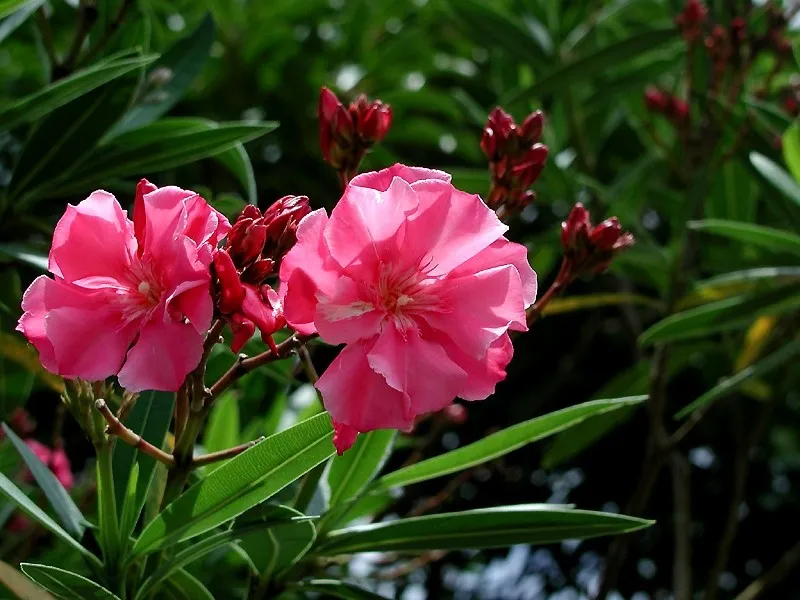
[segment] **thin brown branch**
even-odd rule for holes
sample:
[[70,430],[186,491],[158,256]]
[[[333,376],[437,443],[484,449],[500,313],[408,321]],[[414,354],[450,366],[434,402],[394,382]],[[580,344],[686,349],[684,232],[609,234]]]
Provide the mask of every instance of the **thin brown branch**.
[[527,309],[526,314],[527,325],[530,326],[539,318],[547,305],[554,297],[560,293],[569,282],[567,275],[569,268],[567,258],[563,258],[557,275],[550,287],[532,306]]
[[81,0],[78,10],[78,16],[75,31],[71,45],[66,57],[60,67],[61,67],[59,75],[63,77],[72,72],[75,67],[87,36],[96,22],[98,14],[97,9],[94,5],[85,0]]
[[265,439],[262,435],[257,439],[231,448],[194,457],[192,463],[192,467],[201,467],[216,462],[234,457],[257,444]]
[[734,599],[737,600],[757,600],[777,585],[781,583],[786,577],[796,572],[798,565],[800,565],[800,542],[798,542],[785,553],[773,567],[760,578],[754,581]]
[[95,403],[95,408],[101,413],[107,424],[106,433],[110,436],[117,436],[121,441],[134,447],[170,468],[174,466],[175,462],[173,456],[154,446],[135,433],[120,422],[107,405],[103,399],[98,399]]
[[673,591],[675,600],[692,600],[692,572],[690,531],[691,513],[690,467],[686,458],[680,452],[672,452],[670,459],[670,463],[672,478],[674,512],[673,514],[674,550],[673,573]]
[[314,366],[310,352],[306,346],[302,346],[298,348],[298,352],[300,355],[304,369],[309,380],[314,385],[319,379],[319,374]]
[[465,483],[473,477],[475,470],[474,468],[462,472],[450,480],[441,491],[422,502],[409,513],[408,517],[415,517],[424,515],[434,510],[450,499],[455,492]]
[[259,367],[286,358],[317,335],[305,336],[295,334],[277,346],[277,354],[271,350],[249,358],[241,354],[236,361],[222,377],[210,387],[210,402],[218,398],[221,393],[241,377]]
[[51,72],[58,64],[58,59],[56,53],[53,34],[47,15],[45,7],[41,7],[37,10],[35,18],[41,37],[43,46],[50,62]]

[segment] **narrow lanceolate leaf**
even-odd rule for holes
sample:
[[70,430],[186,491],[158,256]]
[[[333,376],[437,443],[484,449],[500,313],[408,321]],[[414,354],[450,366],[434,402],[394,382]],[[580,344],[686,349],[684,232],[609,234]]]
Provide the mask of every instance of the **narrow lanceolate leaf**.
[[782,168],[777,164],[765,156],[755,152],[751,152],[749,156],[751,163],[760,174],[777,190],[788,199],[798,205],[800,205],[800,185]]
[[3,422],[2,427],[5,434],[11,441],[25,463],[65,529],[79,541],[85,530],[86,522],[80,510],[76,505],[66,490],[47,466],[43,464],[33,451]]
[[108,590],[85,577],[69,571],[47,565],[27,563],[21,563],[20,568],[31,579],[63,600],[119,600],[119,598]]
[[624,305],[638,305],[647,306],[658,309],[663,309],[663,304],[657,299],[637,294],[615,293],[608,293],[604,294],[592,294],[580,296],[571,296],[564,298],[555,298],[546,305],[543,314],[550,315],[597,308],[605,306]]
[[132,56],[130,52],[107,59],[48,86],[37,92],[18,101],[0,112],[0,130],[6,130],[23,123],[35,121],[61,106],[113,80],[150,63],[156,59],[158,55]]
[[196,578],[183,569],[177,569],[165,583],[166,588],[172,593],[172,597],[181,600],[215,600],[213,596],[207,588]]
[[0,18],[3,18],[13,13],[26,9],[31,5],[38,7],[37,5],[41,5],[43,2],[35,0],[0,0]]
[[784,134],[782,146],[785,160],[796,182],[800,182],[800,124],[796,120],[792,126],[788,128]]
[[330,532],[317,550],[318,554],[327,556],[365,552],[418,552],[430,550],[478,549],[509,546],[516,544],[548,544],[570,539],[582,539],[630,532],[652,525],[651,521],[615,514],[578,510],[546,504],[532,504],[501,507],[419,517],[352,527]]
[[748,243],[774,251],[790,253],[800,255],[800,236],[788,231],[748,223],[713,219],[694,221],[689,222],[688,226],[692,229],[716,235],[741,242]]
[[333,455],[332,434],[329,415],[320,414],[262,441],[233,459],[190,488],[162,511],[145,529],[132,550],[136,554],[145,554],[206,532],[232,519],[267,499]]
[[[22,0],[21,5],[17,7],[13,13],[3,13],[0,8],[0,19],[8,15],[0,24],[0,43],[12,33],[30,17],[44,2],[44,0]],[[20,0],[14,0],[19,4]]]
[[65,195],[101,185],[105,181],[133,176],[143,173],[158,172],[219,154],[233,148],[238,144],[255,139],[275,129],[277,124],[268,122],[260,123],[221,123],[206,129],[193,128],[167,132],[162,123],[156,122],[141,129],[131,131],[96,150],[86,162],[86,167],[77,169],[66,181],[62,181],[47,190],[54,194]]
[[149,69],[148,77],[160,76],[167,80],[154,83],[150,92],[144,95],[140,102],[130,110],[114,129],[111,135],[115,136],[123,132],[150,124],[169,111],[183,96],[200,73],[209,55],[214,37],[214,21],[208,14],[196,29],[186,37],[180,40],[160,57]]
[[[306,554],[316,540],[316,531],[313,521],[303,518],[303,514],[291,508],[283,506],[268,507],[267,523],[273,518],[281,519],[273,525],[253,528],[249,523],[242,526],[251,528],[249,532],[237,534],[240,547],[245,551],[256,570],[261,580],[268,580],[296,562]],[[240,530],[240,525],[237,520],[236,530]]]
[[216,155],[215,160],[227,168],[238,180],[246,194],[247,202],[257,206],[257,187],[252,163],[243,144],[239,143],[230,149]]
[[420,462],[390,473],[377,481],[374,487],[381,489],[403,486],[453,473],[494,459],[504,455],[525,445],[562,431],[579,423],[591,416],[621,409],[645,400],[647,396],[634,397],[593,401],[570,407],[517,424],[464,447]]
[[347,452],[333,459],[328,475],[328,482],[331,493],[329,503],[331,507],[347,502],[356,498],[378,473],[390,454],[396,434],[394,430],[378,430],[359,436],[354,446]]
[[321,595],[323,597],[329,597],[338,598],[344,600],[385,600],[385,597],[363,589],[347,582],[330,579],[313,579],[290,585],[290,588],[305,592]]
[[0,561],[0,583],[17,597],[23,600],[53,600],[54,597],[45,590],[34,583],[21,572],[4,562]]
[[592,52],[561,66],[528,88],[516,92],[503,100],[503,104],[512,103],[524,97],[534,97],[558,91],[577,81],[586,81],[594,79],[610,69],[630,61],[631,56],[638,56],[645,52],[653,51],[665,44],[675,42],[675,27],[670,27],[641,33],[596,51]]
[[208,452],[216,452],[235,446],[239,443],[240,427],[239,407],[236,395],[232,393],[226,393],[216,400],[209,416],[203,439],[203,447]]
[[748,380],[760,377],[794,359],[800,352],[800,340],[794,340],[768,356],[744,369],[732,376],[723,380],[717,385],[677,413],[675,418],[684,418],[699,408],[709,403],[717,400],[732,393],[743,386]]
[[658,322],[642,334],[639,341],[643,346],[673,341],[697,338],[728,330],[744,327],[756,317],[768,314],[779,314],[800,306],[800,284],[792,283],[778,288],[739,295],[674,314]]
[[77,540],[68,533],[57,523],[31,500],[16,486],[4,475],[0,472],[0,496],[3,496],[32,519],[36,521],[52,533],[85,556],[90,557],[96,560],[96,557]]
[[[112,459],[113,463],[115,502],[120,516],[127,510],[133,523],[137,521],[145,502],[152,480],[156,465],[155,459],[126,444],[118,442],[114,447]],[[147,441],[159,448],[163,446],[174,407],[174,394],[165,392],[145,391],[140,394],[132,410],[125,420],[125,425],[140,435]],[[138,463],[138,472],[136,490],[132,498],[126,496],[132,471]],[[129,507],[131,500],[134,504]]]

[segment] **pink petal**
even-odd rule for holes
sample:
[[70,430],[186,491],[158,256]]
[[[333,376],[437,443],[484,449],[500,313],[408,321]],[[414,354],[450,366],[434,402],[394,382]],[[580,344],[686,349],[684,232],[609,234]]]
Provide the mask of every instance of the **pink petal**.
[[[442,346],[423,338],[415,327],[401,333],[392,325],[387,325],[368,354],[368,362],[374,370],[384,376],[389,386],[403,393],[406,398],[404,419],[411,421],[417,416],[442,409],[451,403],[462,388],[467,378],[467,373],[448,357]],[[378,405],[371,410],[381,410]]]
[[70,282],[88,277],[104,277],[114,280],[124,279],[135,245],[133,240],[131,223],[113,195],[103,191],[96,191],[76,206],[68,205],[65,213],[56,226],[49,258],[49,268],[52,273]]
[[177,391],[188,374],[198,365],[202,355],[204,336],[187,324],[154,318],[142,328],[138,339],[128,353],[123,367],[118,376],[120,385],[130,391],[136,392],[146,390]]
[[177,235],[182,234],[186,228],[188,221],[186,202],[198,195],[196,193],[173,186],[166,187],[158,188],[144,195],[142,203],[145,223],[142,244],[144,253],[158,261],[162,259],[163,248],[168,248],[174,242]]
[[50,309],[45,317],[45,332],[53,347],[57,373],[68,378],[78,377],[90,381],[102,380],[118,372],[124,360],[129,346],[136,334],[137,323],[124,323],[120,314],[109,312],[104,306],[88,304],[81,308],[66,307]]
[[371,368],[367,358],[367,353],[370,349],[370,343],[357,342],[346,346],[315,384],[318,390],[322,393],[324,405],[334,421],[344,424],[360,432],[386,428],[399,429],[406,429],[413,425],[413,420],[406,417],[405,403],[404,395],[388,385],[385,379]]
[[333,443],[338,455],[342,455],[347,450],[353,446],[357,438],[358,434],[357,430],[344,424],[332,420],[332,424],[334,429]]
[[316,294],[318,289],[316,284],[305,272],[298,270],[293,274],[288,282],[281,282],[280,295],[284,308],[284,315],[288,324],[301,335],[311,335],[317,332],[314,320],[317,303]]
[[515,267],[508,265],[490,269],[471,275],[441,280],[431,287],[431,292],[437,295],[446,310],[425,312],[422,317],[430,326],[446,334],[467,353],[476,358],[483,357],[490,344],[505,333],[511,323],[525,321],[521,278]]
[[[446,274],[471,258],[501,237],[508,228],[497,217],[477,196],[464,193],[443,182],[426,181],[414,186],[420,202],[420,212],[411,217],[406,234],[406,243],[415,244],[417,240],[427,240],[429,250],[424,261],[432,266],[430,274],[434,276]],[[449,190],[449,197],[443,197]]]
[[167,299],[168,306],[177,310],[181,315],[186,317],[199,333],[204,333],[209,329],[213,315],[213,302],[210,292],[210,278],[201,277],[180,284]]
[[322,299],[317,303],[313,321],[317,330],[323,340],[331,344],[349,343],[361,339],[370,338],[378,333],[384,316],[382,312],[377,310],[368,297],[361,293],[357,284],[347,276],[342,276],[338,281],[332,297]]
[[279,313],[272,304],[268,300],[264,298],[257,288],[249,284],[244,284],[245,296],[241,307],[241,311],[247,319],[253,322],[264,336],[272,335],[280,326],[278,321]]
[[483,357],[478,359],[465,353],[455,344],[440,333],[435,338],[441,342],[444,349],[453,361],[468,373],[468,377],[462,388],[457,395],[466,400],[482,400],[494,393],[496,384],[505,379],[506,375],[506,368],[513,356],[513,346],[508,334],[504,334],[492,343]]
[[397,233],[406,218],[405,211],[409,205],[416,205],[416,195],[410,186],[399,178],[394,178],[388,190],[380,193],[372,189],[353,186],[348,186],[342,198],[333,210],[329,222],[325,228],[324,235],[330,254],[341,267],[346,267],[361,255],[370,260],[380,259],[382,249]]
[[451,176],[445,172],[437,170],[415,167],[409,167],[398,163],[390,167],[379,171],[363,173],[355,177],[350,181],[350,185],[360,187],[370,188],[382,192],[388,190],[394,178],[397,177],[409,184],[422,180],[426,180],[431,179],[444,181],[448,183],[451,181]]
[[[450,273],[449,277],[453,278],[471,275],[481,271],[509,264],[515,267],[521,278],[524,307],[527,308],[534,303],[537,293],[537,277],[528,260],[528,252],[526,247],[520,244],[510,242],[504,238],[501,238],[455,269]],[[527,327],[524,317],[521,322],[515,320],[510,329],[525,331]]]
[[183,234],[189,237],[198,245],[209,244],[213,249],[217,246],[219,241],[226,235],[231,228],[231,224],[226,217],[208,204],[206,200],[196,195],[186,200],[187,222]]
[[134,232],[138,245],[137,253],[140,258],[144,251],[146,230],[146,219],[144,201],[144,196],[156,190],[158,187],[151,183],[146,179],[142,178],[137,185],[134,202],[133,220],[134,224]]

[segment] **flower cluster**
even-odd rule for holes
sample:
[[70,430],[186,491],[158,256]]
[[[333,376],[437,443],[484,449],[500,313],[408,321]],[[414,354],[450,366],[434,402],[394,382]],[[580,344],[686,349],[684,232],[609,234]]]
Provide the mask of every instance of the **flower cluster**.
[[409,429],[418,415],[446,408],[456,396],[469,400],[486,399],[503,376],[514,351],[507,330],[526,330],[525,310],[536,297],[536,276],[528,263],[526,248],[502,237],[507,228],[478,197],[456,190],[444,172],[396,165],[381,172],[362,174],[353,179],[329,217],[324,210],[314,211],[299,224],[296,246],[285,256],[280,273],[286,321],[301,334],[318,333],[327,343],[347,345],[316,384],[335,424],[337,449],[341,453],[354,443],[357,433],[383,428]]
[[271,335],[284,326],[281,303],[275,290],[266,283],[267,277],[277,269],[282,258],[295,243],[298,224],[310,211],[308,198],[304,196],[285,196],[274,203],[262,214],[257,207],[250,205],[245,208],[233,225],[224,248],[215,253],[213,261],[218,291],[216,306],[231,328],[234,334],[231,349],[238,353],[258,328],[264,341],[274,347]]
[[518,211],[535,200],[535,193],[529,189],[538,178],[543,170],[548,154],[548,148],[540,142],[544,121],[544,117],[541,111],[536,111],[527,116],[520,127],[513,118],[500,107],[496,107],[490,114],[481,139],[481,148],[489,160],[492,183],[486,202],[493,210],[505,205],[509,211]]
[[365,95],[361,95],[346,108],[332,91],[323,86],[320,94],[318,111],[319,115],[320,143],[323,155],[326,161],[339,171],[345,173],[348,179],[354,174],[367,150],[374,144],[382,140],[388,132],[392,121],[391,107],[378,100],[370,102]]
[[[69,459],[64,450],[60,445],[55,448],[50,448],[35,439],[31,438],[25,440],[26,445],[30,448],[39,460],[50,470],[65,489],[70,490],[74,484],[74,477]],[[33,475],[27,470],[24,477],[29,482],[33,482]]]
[[607,269],[615,255],[634,245],[634,239],[631,233],[623,232],[617,217],[612,217],[594,226],[591,222],[589,213],[581,203],[577,203],[570,212],[566,221],[562,223],[561,243],[564,250],[565,269],[572,278],[585,274],[594,273],[601,273]]
[[17,328],[36,346],[45,369],[66,377],[97,381],[117,374],[121,385],[130,391],[153,390],[178,390],[187,373],[196,367],[202,356],[202,343],[213,316],[209,267],[214,249],[230,228],[228,221],[196,193],[175,187],[159,188],[142,179],[137,188],[132,222],[112,194],[98,190],[76,206],[69,205],[55,228],[48,269],[54,277],[39,276],[25,292],[22,303],[24,313]]

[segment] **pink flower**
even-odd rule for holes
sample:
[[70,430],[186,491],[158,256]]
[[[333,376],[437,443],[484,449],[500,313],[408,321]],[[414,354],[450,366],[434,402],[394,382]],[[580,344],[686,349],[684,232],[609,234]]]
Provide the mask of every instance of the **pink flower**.
[[316,210],[300,221],[296,246],[285,256],[280,272],[285,319],[301,334],[319,333],[325,342],[347,345],[317,383],[336,428],[335,444],[340,453],[353,444],[357,433],[384,428],[409,429],[418,415],[446,408],[456,396],[469,400],[485,399],[503,377],[514,350],[506,330],[526,330],[525,308],[535,300],[537,284],[524,247],[502,237],[507,228],[479,198],[454,189],[446,172],[396,165],[386,170],[363,174],[353,179],[329,219],[324,210]]
[[[70,490],[74,484],[74,478],[69,459],[62,447],[52,449],[32,438],[24,440],[26,444],[43,464],[48,467],[65,489]],[[23,476],[26,481],[33,482],[33,476],[27,469]]]
[[204,337],[213,315],[209,268],[214,248],[231,227],[227,220],[195,193],[175,187],[159,188],[142,179],[137,189],[132,223],[113,195],[98,190],[76,206],[70,205],[56,227],[48,265],[54,279],[40,275],[24,294],[22,305],[24,312],[17,327],[39,351],[41,363],[50,371],[71,379],[101,380],[117,373],[121,385],[129,390],[177,390],[188,373],[200,362]]

